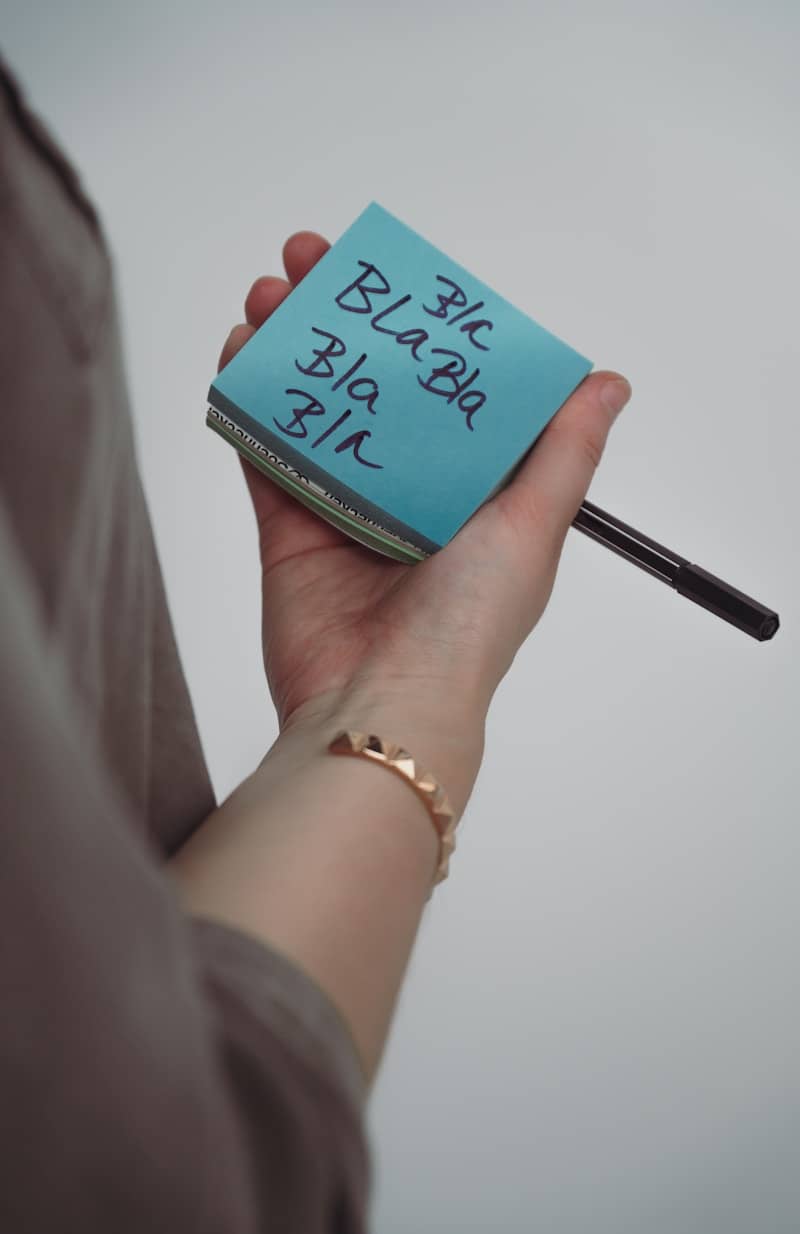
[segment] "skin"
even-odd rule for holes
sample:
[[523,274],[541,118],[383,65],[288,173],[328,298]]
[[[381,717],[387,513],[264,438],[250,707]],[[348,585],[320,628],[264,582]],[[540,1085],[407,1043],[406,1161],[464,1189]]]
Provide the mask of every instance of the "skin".
[[[591,374],[555,416],[508,486],[477,512],[445,548],[417,566],[398,564],[356,544],[304,508],[245,462],[243,466],[258,526],[262,576],[264,668],[280,722],[280,736],[260,766],[200,828],[170,864],[187,911],[221,919],[285,953],[326,992],[345,1020],[368,1081],[375,1075],[436,862],[439,840],[418,797],[395,776],[367,761],[330,756],[326,745],[339,730],[352,727],[398,741],[442,781],[459,816],[466,804],[481,762],[486,713],[494,691],[543,611],[551,592],[564,537],[587,491],[615,417],[631,393],[626,379],[609,371]],[[299,232],[286,241],[283,254],[286,277],[257,278],[244,301],[245,322],[233,327],[219,357],[223,367],[326,252],[329,243],[314,232]]]
[[[454,678],[467,672],[471,687],[489,696],[543,610],[551,590],[564,536],[584,497],[613,418],[599,396],[609,379],[617,379],[624,394],[628,384],[615,374],[594,373],[555,418],[512,484],[474,517],[446,549],[416,567],[391,562],[357,545],[299,505],[248,464],[243,465],[258,524],[263,586],[263,640],[265,667],[282,728],[300,706],[331,689],[341,689],[360,676],[405,683],[417,673],[449,688]],[[245,300],[246,322],[233,327],[219,358],[222,368],[329,248],[327,241],[313,232],[299,232],[284,245],[285,279],[272,276],[256,279]]]

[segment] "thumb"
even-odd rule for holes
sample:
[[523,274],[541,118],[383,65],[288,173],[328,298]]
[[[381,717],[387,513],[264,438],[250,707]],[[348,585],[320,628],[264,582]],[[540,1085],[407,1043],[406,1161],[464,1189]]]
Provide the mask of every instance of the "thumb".
[[504,506],[505,515],[523,534],[526,540],[543,535],[548,549],[557,557],[567,531],[582,503],[601,458],[611,426],[631,395],[631,387],[625,378],[614,372],[597,372],[586,378],[553,418],[507,488],[498,495]]

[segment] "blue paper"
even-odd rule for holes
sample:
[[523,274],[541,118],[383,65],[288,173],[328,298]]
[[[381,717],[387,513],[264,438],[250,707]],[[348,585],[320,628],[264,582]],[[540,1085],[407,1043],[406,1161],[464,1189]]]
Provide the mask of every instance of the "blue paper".
[[417,532],[434,546],[445,544],[503,480],[591,367],[589,362],[379,206],[372,203],[215,379],[209,398],[233,414],[239,408],[271,449],[306,460],[308,473],[363,497],[372,509]]

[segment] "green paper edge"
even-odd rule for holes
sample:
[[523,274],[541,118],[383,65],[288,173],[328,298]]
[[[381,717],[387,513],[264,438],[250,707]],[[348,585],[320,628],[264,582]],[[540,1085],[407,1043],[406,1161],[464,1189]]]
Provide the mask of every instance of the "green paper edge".
[[241,439],[228,432],[222,424],[210,416],[206,416],[206,424],[268,478],[324,520],[364,546],[405,564],[415,564],[425,559],[427,555],[423,551],[404,547],[347,515],[344,511],[336,511],[320,498],[255,452]]

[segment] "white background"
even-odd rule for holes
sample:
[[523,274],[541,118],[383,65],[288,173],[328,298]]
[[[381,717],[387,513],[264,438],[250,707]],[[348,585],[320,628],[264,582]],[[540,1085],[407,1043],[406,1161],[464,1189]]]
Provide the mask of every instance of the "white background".
[[140,456],[180,644],[215,785],[223,795],[259,760],[276,729],[261,670],[255,533],[235,455],[203,427],[204,398],[222,342],[254,277],[278,269],[283,238],[302,226],[336,236],[375,198],[602,367],[619,367],[635,387],[591,492],[594,500],[780,611],[784,628],[761,646],[573,532],[550,608],[499,691],[491,713],[485,766],[463,826],[451,876],[428,909],[372,1107],[376,1233],[793,1234],[800,1228],[798,800],[797,304],[799,9],[792,3],[536,4],[362,4],[0,3],[3,48],[38,108],[66,144],[102,211],[116,258]]

